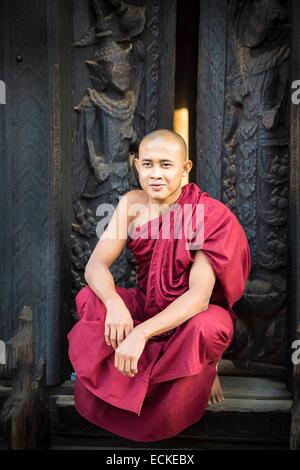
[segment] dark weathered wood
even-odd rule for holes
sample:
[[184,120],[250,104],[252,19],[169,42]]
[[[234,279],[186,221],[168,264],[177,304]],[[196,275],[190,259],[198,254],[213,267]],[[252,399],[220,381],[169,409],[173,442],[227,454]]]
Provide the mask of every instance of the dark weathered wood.
[[1,447],[7,449],[19,450],[28,449],[47,449],[50,445],[50,435],[48,401],[47,391],[45,381],[45,359],[41,358],[37,371],[35,373],[33,322],[31,310],[25,306],[19,318],[19,328],[17,333],[7,344],[7,357],[8,361],[6,366],[13,375],[12,388],[11,392],[4,404],[0,415],[1,441]]
[[[228,359],[222,359],[218,366],[218,370],[220,375],[229,376],[256,377],[270,377],[270,372],[268,364],[264,365],[263,363],[254,363],[253,370],[248,362],[248,366],[246,370],[243,367],[243,362],[240,369],[238,366],[238,361],[232,361]],[[287,374],[286,368],[279,367],[277,368],[273,366],[272,369],[272,376],[279,380],[286,382],[286,378]]]
[[[290,192],[290,210],[289,214],[290,228],[289,234],[290,250],[290,259],[291,265],[289,289],[291,298],[290,307],[290,320],[289,339],[291,347],[294,340],[300,340],[300,250],[299,246],[300,234],[300,105],[291,103],[291,115],[290,146],[291,151]],[[292,382],[294,394],[293,400],[291,430],[291,449],[300,449],[300,364],[293,364],[291,360],[292,355],[295,350],[290,347],[289,352],[289,368],[292,374]],[[299,22],[300,10],[300,3],[295,0],[291,1],[292,21],[292,56],[291,81],[300,79],[300,26]]]
[[198,96],[197,136],[198,158],[198,180],[200,187],[225,203],[236,215],[245,230],[251,248],[252,270],[243,298],[233,307],[238,315],[234,341],[224,357],[233,360],[239,368],[280,377],[287,376],[287,276],[288,191],[289,145],[289,19],[288,2],[247,0],[240,2],[233,0],[212,2],[204,0],[200,5]]
[[7,105],[1,105],[0,134],[1,151],[0,208],[1,237],[0,244],[0,280],[2,288],[0,294],[0,339],[6,341],[13,336],[17,327],[17,318],[24,304],[29,305],[35,313],[34,323],[37,357],[45,352],[47,363],[47,383],[59,383],[67,369],[66,336],[70,322],[69,302],[70,282],[70,250],[71,212],[70,178],[71,170],[71,128],[72,108],[71,104],[72,0],[30,0],[6,2],[0,0],[1,77],[7,84]]
[[71,451],[76,450],[108,450],[112,453],[125,450],[128,451],[132,451],[134,456],[135,449],[144,450],[154,450],[161,449],[165,452],[169,452],[165,449],[177,449],[176,453],[181,451],[185,453],[189,450],[194,449],[198,451],[205,450],[270,450],[287,450],[287,445],[278,443],[274,444],[260,444],[240,442],[231,443],[220,440],[215,442],[200,440],[196,438],[173,438],[171,441],[167,439],[160,443],[148,444],[142,446],[132,443],[125,447],[119,441],[112,438],[108,442],[102,443],[102,446],[99,446],[99,439],[93,438],[95,439],[80,437],[69,439],[64,437],[50,448],[50,450],[67,450]]
[[159,84],[158,107],[159,112],[158,117],[157,128],[173,128],[174,103],[175,79],[175,52],[176,18],[176,0],[164,0],[163,2],[159,1],[159,65],[158,76]]
[[211,196],[220,199],[222,187],[222,159],[223,147],[222,143],[224,120],[225,84],[226,76],[226,38],[227,16],[227,0],[217,0],[213,2],[209,0],[200,1],[199,45],[198,60],[198,87],[197,110],[197,131],[196,135],[197,153],[197,180],[202,190],[209,192]]

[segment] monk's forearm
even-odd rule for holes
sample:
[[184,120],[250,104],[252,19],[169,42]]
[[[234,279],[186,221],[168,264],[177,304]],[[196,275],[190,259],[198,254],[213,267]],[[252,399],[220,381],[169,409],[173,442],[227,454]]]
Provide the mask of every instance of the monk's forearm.
[[103,263],[97,261],[97,266],[89,266],[85,271],[85,279],[89,286],[105,305],[109,302],[113,300],[123,301],[120,295],[116,291],[114,279],[108,267]]
[[188,320],[196,314],[207,309],[208,307],[208,303],[207,299],[200,299],[199,292],[195,289],[190,289],[176,299],[163,310],[157,314],[137,326],[146,340],[178,326]]

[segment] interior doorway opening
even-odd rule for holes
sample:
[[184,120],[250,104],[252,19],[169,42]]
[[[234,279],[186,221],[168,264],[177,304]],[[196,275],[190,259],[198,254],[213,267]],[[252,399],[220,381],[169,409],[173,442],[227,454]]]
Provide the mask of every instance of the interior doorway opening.
[[189,157],[193,162],[193,166],[188,176],[188,181],[183,182],[184,185],[187,182],[196,182],[197,167],[196,156],[196,117],[197,95],[198,53],[198,38],[199,16],[200,9],[198,0],[189,0],[188,9],[185,1],[181,0],[177,0],[176,39],[175,80],[175,92],[174,115],[173,125],[174,131],[178,132],[186,141],[188,148],[188,153]]

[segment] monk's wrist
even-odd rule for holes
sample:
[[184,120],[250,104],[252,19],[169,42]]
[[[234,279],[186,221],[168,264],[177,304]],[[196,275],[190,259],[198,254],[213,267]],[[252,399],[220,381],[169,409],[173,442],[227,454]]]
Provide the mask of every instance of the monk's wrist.
[[120,295],[117,293],[110,295],[109,297],[105,299],[103,303],[105,304],[106,308],[113,306],[120,305],[124,305],[124,302]]
[[142,322],[144,323],[141,323],[134,328],[135,331],[136,329],[136,333],[145,341],[147,341],[152,335],[148,327],[147,329],[147,325],[143,324],[146,322]]
[[142,339],[146,341],[153,337],[159,336],[172,329],[173,329],[173,325],[169,327],[171,328],[163,329],[163,332],[161,327],[157,328],[153,323],[152,325],[152,319],[149,319],[142,323],[141,323],[134,328],[137,329],[137,333],[142,337]]

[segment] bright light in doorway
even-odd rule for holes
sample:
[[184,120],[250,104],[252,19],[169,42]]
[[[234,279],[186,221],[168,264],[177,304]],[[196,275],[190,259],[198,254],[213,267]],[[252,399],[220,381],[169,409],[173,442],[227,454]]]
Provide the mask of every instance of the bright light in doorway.
[[[189,158],[189,113],[187,108],[179,108],[174,111],[173,128],[175,132],[176,132],[183,137],[186,143],[187,147],[187,153],[188,157],[186,158]],[[188,183],[189,182],[188,175],[182,178],[182,182],[181,184],[182,186]]]

